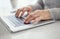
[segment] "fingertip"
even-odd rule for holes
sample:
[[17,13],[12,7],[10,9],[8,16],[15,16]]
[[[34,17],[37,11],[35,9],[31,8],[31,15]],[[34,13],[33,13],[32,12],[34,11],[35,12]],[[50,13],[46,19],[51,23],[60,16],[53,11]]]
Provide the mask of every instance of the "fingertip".
[[23,24],[31,24],[29,23],[23,22],[25,23]]
[[24,24],[28,24],[28,22],[26,21],[24,21]]

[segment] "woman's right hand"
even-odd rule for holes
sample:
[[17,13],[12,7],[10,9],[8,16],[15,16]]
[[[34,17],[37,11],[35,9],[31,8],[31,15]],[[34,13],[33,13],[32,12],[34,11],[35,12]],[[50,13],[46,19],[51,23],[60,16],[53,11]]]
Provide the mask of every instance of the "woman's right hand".
[[31,13],[32,9],[32,7],[30,6],[26,7],[24,7],[20,9],[18,9],[15,15],[15,16],[19,18],[23,16],[26,11],[29,13],[27,14]]

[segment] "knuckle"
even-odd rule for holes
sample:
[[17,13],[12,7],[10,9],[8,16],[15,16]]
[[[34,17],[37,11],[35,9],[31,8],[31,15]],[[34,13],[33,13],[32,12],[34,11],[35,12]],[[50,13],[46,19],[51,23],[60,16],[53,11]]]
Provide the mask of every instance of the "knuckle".
[[16,11],[16,15],[18,13],[19,9]]
[[37,16],[33,14],[30,15],[31,18],[35,18]]

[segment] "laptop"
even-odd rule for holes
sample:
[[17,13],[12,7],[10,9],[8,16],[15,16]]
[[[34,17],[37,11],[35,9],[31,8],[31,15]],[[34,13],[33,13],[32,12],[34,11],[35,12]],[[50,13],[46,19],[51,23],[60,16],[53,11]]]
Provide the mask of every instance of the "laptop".
[[20,31],[28,29],[33,29],[31,28],[39,27],[43,25],[49,24],[55,22],[55,20],[54,19],[45,21],[42,21],[35,24],[32,23],[28,24],[24,24],[24,19],[27,15],[26,14],[24,18],[24,16],[20,18],[16,18],[15,15],[16,14],[11,14],[13,15],[2,16],[0,17],[0,21],[9,31],[14,32]]

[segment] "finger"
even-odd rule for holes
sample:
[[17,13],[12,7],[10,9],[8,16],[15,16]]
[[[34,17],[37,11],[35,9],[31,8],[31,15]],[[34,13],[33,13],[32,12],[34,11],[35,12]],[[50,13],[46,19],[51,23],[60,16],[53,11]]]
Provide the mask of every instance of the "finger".
[[26,16],[28,17],[25,19],[26,24],[27,23],[28,23],[32,20],[36,18],[37,16],[33,14],[33,15]]
[[25,7],[21,9],[23,10],[22,11],[19,15],[19,17],[22,17],[27,10],[28,13],[26,14],[30,14],[31,12],[31,10],[26,7]]
[[21,11],[22,10],[18,9],[15,15],[17,16],[15,17],[18,17]]
[[33,24],[36,24],[42,20],[42,17],[37,17],[36,19],[31,21]]
[[27,10],[25,7],[22,11],[21,16],[22,17]]
[[19,15],[18,17],[20,18],[21,17],[24,15],[25,11],[22,10]]
[[16,14],[18,18],[22,17],[22,16],[26,10],[24,9],[26,8],[20,8],[22,9],[18,9],[17,14]]
[[[33,17],[32,15],[28,15],[25,20],[24,22],[27,23],[34,18]],[[32,17],[32,18],[31,19],[31,17]]]

